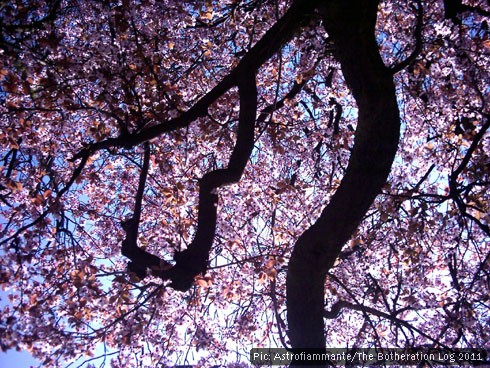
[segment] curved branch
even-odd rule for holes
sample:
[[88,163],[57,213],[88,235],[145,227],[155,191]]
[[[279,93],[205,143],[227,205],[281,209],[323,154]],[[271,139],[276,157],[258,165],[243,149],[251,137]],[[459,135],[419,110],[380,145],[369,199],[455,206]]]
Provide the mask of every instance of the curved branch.
[[451,349],[448,346],[442,343],[437,339],[434,338],[418,328],[412,325],[408,322],[397,317],[396,318],[396,314],[387,313],[371,307],[360,304],[356,304],[342,300],[338,300],[332,307],[330,311],[325,311],[324,316],[326,318],[336,318],[340,314],[342,309],[345,308],[361,312],[364,314],[368,314],[382,318],[403,326],[415,332],[429,340],[437,345],[447,349]]
[[131,261],[128,265],[128,270],[135,273],[138,277],[143,278],[146,276],[146,269],[149,268],[159,267],[161,262],[160,258],[145,251],[138,246],[138,232],[141,216],[141,209],[143,202],[143,195],[145,191],[146,181],[150,164],[150,147],[148,143],[146,143],[143,159],[143,163],[138,184],[138,188],[134,202],[134,206],[133,217],[120,223],[126,234],[126,239],[122,242],[121,253],[124,256],[128,257]]
[[174,267],[167,271],[163,271],[161,277],[173,280],[171,285],[174,289],[184,291],[190,288],[193,283],[195,276],[206,271],[210,252],[215,233],[217,218],[218,195],[216,189],[223,186],[238,182],[241,178],[254,146],[254,134],[257,106],[257,90],[254,71],[250,71],[241,76],[238,82],[240,100],[239,121],[236,144],[231,154],[227,168],[212,171],[204,175],[200,181],[198,223],[195,238],[188,248],[174,256],[176,263]]
[[408,66],[413,63],[422,50],[422,45],[423,15],[423,6],[421,0],[417,0],[417,12],[415,32],[414,39],[415,37],[415,47],[411,54],[404,60],[398,64],[393,66],[391,70],[394,75]]
[[316,223],[303,233],[296,243],[289,264],[287,280],[287,299],[289,334],[293,348],[325,348],[324,325],[324,289],[326,272],[332,267],[344,244],[355,230],[387,179],[398,146],[400,121],[392,73],[384,64],[379,54],[374,32],[376,21],[378,2],[357,0],[343,1],[338,0],[329,2],[324,14],[325,28],[333,40],[336,48],[336,56],[340,63],[346,81],[357,103],[359,113],[354,145],[346,172],[338,189]]
[[145,277],[147,268],[159,268],[163,261],[158,257],[149,253],[138,247],[137,243],[139,226],[141,216],[142,202],[148,174],[150,157],[150,148],[147,142],[144,147],[144,152],[143,163],[140,175],[135,201],[133,216],[129,219],[120,223],[126,233],[126,237],[122,244],[121,253],[131,260],[128,266],[128,270],[135,273],[138,277],[143,278]]

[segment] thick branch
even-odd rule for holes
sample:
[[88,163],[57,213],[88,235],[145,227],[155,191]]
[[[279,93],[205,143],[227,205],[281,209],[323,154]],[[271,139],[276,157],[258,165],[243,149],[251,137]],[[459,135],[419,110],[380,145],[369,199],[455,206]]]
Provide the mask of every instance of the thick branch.
[[194,240],[185,251],[175,254],[176,265],[165,275],[172,280],[172,287],[178,290],[186,290],[192,285],[195,276],[207,269],[209,254],[215,234],[217,216],[218,196],[215,190],[222,186],[238,182],[241,178],[254,146],[254,131],[257,107],[257,90],[254,71],[242,75],[238,82],[240,101],[239,123],[236,143],[231,155],[227,169],[215,170],[204,175],[200,182],[198,224]]
[[287,286],[287,299],[289,332],[292,348],[323,348],[325,344],[323,311],[325,274],[332,267],[344,244],[355,230],[387,179],[398,145],[400,121],[391,70],[385,67],[379,54],[374,32],[377,13],[378,2],[357,0],[343,1],[330,1],[324,15],[325,26],[336,47],[336,56],[340,63],[345,78],[357,103],[359,113],[354,145],[346,173],[338,189],[316,223],[303,233],[295,245],[288,269]]

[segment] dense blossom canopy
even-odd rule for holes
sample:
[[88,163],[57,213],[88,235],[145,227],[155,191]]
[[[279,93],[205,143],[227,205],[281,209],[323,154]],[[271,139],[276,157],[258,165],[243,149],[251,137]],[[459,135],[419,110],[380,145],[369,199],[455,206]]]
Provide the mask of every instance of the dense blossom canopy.
[[[320,335],[328,347],[425,346],[450,347],[489,347],[490,196],[489,5],[484,0],[452,1],[386,0],[382,2],[350,0],[347,12],[339,0],[310,1],[274,0],[143,1],[13,0],[0,6],[0,298],[0,342],[2,350],[26,348],[47,367],[88,364],[130,367],[183,364],[247,366],[250,348],[301,345],[304,331],[296,332],[297,281],[314,284],[302,269],[305,249],[299,240],[295,268],[287,270],[297,239],[308,242],[316,228],[340,229],[335,247],[328,242],[310,269],[321,281],[320,303],[303,299],[303,313],[325,320]],[[370,209],[350,208],[331,200],[356,162],[365,178],[346,194]],[[359,165],[372,151],[382,154],[398,149],[396,156]],[[377,186],[367,190],[378,165],[387,172],[393,160],[390,176],[377,175]],[[400,123],[400,139],[388,132],[391,121]],[[365,121],[370,124],[366,134],[360,125]],[[372,54],[371,37],[379,51]]]

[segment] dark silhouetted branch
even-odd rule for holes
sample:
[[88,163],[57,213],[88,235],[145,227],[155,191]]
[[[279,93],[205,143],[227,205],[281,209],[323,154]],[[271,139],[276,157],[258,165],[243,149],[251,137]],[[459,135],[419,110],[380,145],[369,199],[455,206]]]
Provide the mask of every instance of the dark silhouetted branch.
[[458,178],[467,167],[475,151],[487,132],[490,128],[490,116],[486,113],[485,116],[486,122],[475,135],[471,144],[458,167],[453,171],[449,177],[450,196],[454,201],[463,216],[470,219],[478,225],[480,229],[490,236],[490,227],[482,222],[467,211],[467,207],[461,196],[461,192],[458,183]]
[[416,59],[422,50],[423,41],[423,37],[422,33],[423,29],[423,6],[421,0],[417,0],[417,7],[416,11],[417,13],[415,31],[414,36],[415,42],[415,46],[411,54],[404,60],[398,64],[394,65],[391,69],[392,73],[395,74],[402,70],[413,63]]
[[149,268],[155,276],[171,280],[171,285],[174,289],[184,291],[192,286],[195,276],[206,271],[211,248],[215,234],[218,204],[217,188],[238,182],[244,171],[254,146],[254,135],[257,106],[257,90],[254,71],[250,71],[240,77],[238,82],[240,102],[239,120],[236,144],[231,154],[227,168],[212,171],[204,175],[200,182],[197,231],[192,242],[186,250],[175,253],[175,266],[167,267],[167,263],[158,257],[147,252],[137,246],[138,229],[140,220],[143,196],[149,165],[149,145],[145,144],[145,153],[136,196],[133,216],[121,224],[126,232],[126,237],[122,245],[122,254],[131,259],[128,269],[141,278],[145,277]]
[[148,268],[154,269],[158,269],[162,262],[159,257],[151,254],[138,247],[137,243],[139,226],[141,218],[141,214],[143,198],[149,168],[150,154],[150,148],[147,142],[144,147],[144,152],[143,163],[141,171],[135,200],[134,209],[132,217],[122,222],[121,225],[126,233],[126,237],[122,244],[121,253],[130,259],[128,266],[128,270],[135,273],[140,278],[145,278]]
[[187,290],[193,283],[195,276],[206,271],[211,248],[215,234],[218,205],[218,199],[217,188],[238,182],[244,171],[254,146],[254,132],[257,108],[257,90],[254,71],[250,71],[241,75],[238,83],[240,102],[239,120],[236,144],[231,154],[227,168],[212,171],[204,175],[200,181],[198,223],[195,238],[186,250],[175,254],[176,265],[171,269],[162,273],[162,277],[172,279],[172,288],[183,291]]

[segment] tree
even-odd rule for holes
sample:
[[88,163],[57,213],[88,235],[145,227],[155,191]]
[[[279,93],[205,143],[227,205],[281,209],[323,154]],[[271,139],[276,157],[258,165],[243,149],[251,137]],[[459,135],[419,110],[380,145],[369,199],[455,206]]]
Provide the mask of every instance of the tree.
[[111,359],[113,367],[197,362],[201,365],[246,363],[250,347],[277,346],[299,348],[395,346],[489,347],[488,323],[489,243],[489,136],[488,83],[489,57],[488,5],[482,1],[455,2],[451,1],[275,1],[269,0],[109,2],[45,1],[9,2],[0,9],[1,47],[1,236],[0,281],[11,301],[0,312],[1,349],[27,348],[47,366],[63,365],[87,353],[86,363],[103,348],[102,359]]

